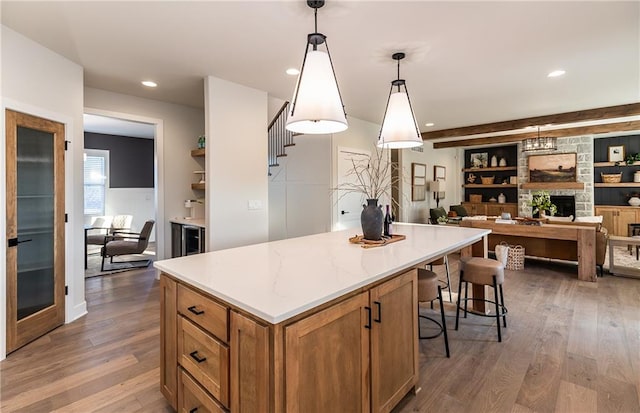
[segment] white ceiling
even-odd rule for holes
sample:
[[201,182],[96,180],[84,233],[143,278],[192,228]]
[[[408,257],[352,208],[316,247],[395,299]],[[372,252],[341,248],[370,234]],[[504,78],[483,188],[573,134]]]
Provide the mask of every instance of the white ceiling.
[[[473,2],[433,1],[329,1],[318,13],[318,30],[326,35],[348,116],[380,123],[391,82],[397,73],[391,53],[402,50],[408,54],[401,67],[422,132],[483,123],[629,103],[640,101],[640,2],[535,1]],[[203,107],[203,77],[211,75],[266,91],[273,97],[289,100],[297,79],[284,73],[287,68],[301,65],[307,33],[313,32],[313,12],[304,1],[208,1],[182,2],[150,1],[130,2],[108,1],[32,2],[2,0],[2,23],[83,66],[86,86],[198,107]],[[159,83],[157,89],[145,89],[139,82],[149,78]],[[561,78],[547,78],[548,72],[561,68],[568,73]],[[435,122],[434,128],[424,127],[425,122]]]
[[84,114],[83,119],[84,131],[89,132],[121,136],[140,138],[153,139],[155,136],[155,125],[146,123],[132,121],[110,117],[90,114]]

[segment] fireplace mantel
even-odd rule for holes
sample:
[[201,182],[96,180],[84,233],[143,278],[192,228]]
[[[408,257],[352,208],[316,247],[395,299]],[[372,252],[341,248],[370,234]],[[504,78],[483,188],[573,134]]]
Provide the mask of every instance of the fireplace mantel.
[[568,189],[580,190],[584,190],[585,186],[584,182],[528,182],[521,185],[521,189],[545,190]]

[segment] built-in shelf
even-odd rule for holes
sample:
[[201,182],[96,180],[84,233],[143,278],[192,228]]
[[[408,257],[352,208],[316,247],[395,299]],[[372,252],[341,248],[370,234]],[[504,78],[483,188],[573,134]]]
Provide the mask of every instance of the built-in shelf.
[[623,167],[632,166],[640,166],[640,161],[637,161],[630,165],[629,165],[624,162],[622,162],[618,165],[617,164],[616,166],[614,162],[596,162],[594,163],[594,167],[611,167],[618,166]]
[[201,149],[195,149],[191,150],[191,156],[194,157],[201,157],[205,156],[205,149],[203,148]]
[[598,183],[594,183],[594,187],[605,187],[609,188],[616,187],[640,187],[640,183],[636,182],[630,182],[610,183],[604,183],[596,182]]
[[518,186],[514,184],[464,184],[463,187],[466,188],[515,188]]
[[199,190],[205,190],[205,183],[192,183],[191,186],[192,189]]
[[582,182],[532,182],[528,183],[523,183],[521,187],[525,189],[554,190],[555,189],[569,189],[584,190],[585,184]]
[[461,170],[464,172],[478,172],[505,171],[513,171],[517,170],[517,166],[506,166],[504,167],[497,167],[475,168],[465,168]]

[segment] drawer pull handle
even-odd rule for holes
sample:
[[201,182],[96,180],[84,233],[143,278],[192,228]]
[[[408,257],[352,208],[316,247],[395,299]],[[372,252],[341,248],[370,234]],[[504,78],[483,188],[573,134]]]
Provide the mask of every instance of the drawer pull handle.
[[377,307],[377,309],[378,317],[373,320],[374,321],[378,323],[381,323],[381,303],[378,301],[374,301],[374,303]]
[[198,409],[198,407],[195,407],[190,410],[189,409],[189,413],[196,413]]
[[197,310],[195,305],[187,308],[189,309],[188,310],[193,313],[193,314],[198,315],[204,314],[204,310]]
[[367,323],[364,327],[368,329],[371,329],[371,308],[367,306],[364,306],[365,310],[367,313]]
[[198,356],[198,352],[197,350],[192,352],[191,351],[190,355],[193,359],[199,363],[206,361],[206,357],[200,357]]

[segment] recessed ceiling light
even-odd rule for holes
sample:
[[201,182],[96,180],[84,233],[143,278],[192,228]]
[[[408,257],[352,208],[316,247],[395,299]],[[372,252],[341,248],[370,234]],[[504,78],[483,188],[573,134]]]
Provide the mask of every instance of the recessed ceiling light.
[[157,83],[154,82],[149,80],[146,80],[141,82],[143,85],[148,87],[153,88],[157,87]]
[[564,75],[566,72],[563,70],[555,70],[551,72],[546,76],[551,77],[558,77]]
[[431,127],[435,125],[434,123],[430,122],[428,123],[426,123],[425,126],[427,127]]
[[288,68],[286,71],[287,74],[292,76],[299,75],[300,72],[299,69],[295,68]]

